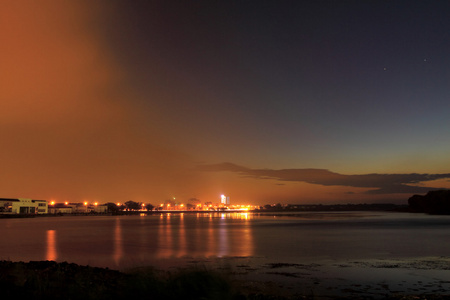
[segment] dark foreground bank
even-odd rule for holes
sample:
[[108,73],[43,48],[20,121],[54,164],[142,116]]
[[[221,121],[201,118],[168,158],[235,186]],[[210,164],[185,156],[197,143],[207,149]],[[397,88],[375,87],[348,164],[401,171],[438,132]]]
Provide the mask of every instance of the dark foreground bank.
[[247,299],[236,290],[235,291],[231,282],[226,276],[210,271],[197,269],[189,270],[182,270],[170,273],[156,270],[152,268],[141,269],[128,272],[121,272],[113,270],[79,265],[68,263],[57,263],[52,261],[24,262],[1,261],[0,266],[0,283],[1,299],[81,299],[85,300],[92,299],[177,299]]
[[[51,261],[22,262],[0,261],[0,285],[1,299],[59,299],[72,300],[107,299],[111,300],[128,299],[182,299],[186,300],[193,299],[261,300],[304,299],[340,299],[339,297],[323,298],[317,295],[296,295],[284,297],[269,292],[261,293],[258,289],[264,283],[248,282],[241,282],[233,279],[230,274],[199,268],[182,269],[170,272],[157,270],[153,268],[141,268],[125,272],[101,268],[85,266],[64,262],[58,263]],[[450,296],[434,295],[423,296],[417,295],[410,296],[404,295],[397,295],[387,296],[386,299],[450,299]],[[372,299],[370,298],[361,298],[356,295],[353,299]],[[347,295],[344,299],[350,299]]]

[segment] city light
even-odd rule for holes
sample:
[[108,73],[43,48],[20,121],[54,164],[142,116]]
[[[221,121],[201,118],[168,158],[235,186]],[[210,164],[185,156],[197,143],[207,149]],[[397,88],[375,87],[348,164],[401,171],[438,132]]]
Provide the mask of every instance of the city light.
[[[127,206],[125,209],[128,211],[157,211],[186,212],[190,211],[211,212],[231,213],[232,212],[247,212],[258,208],[260,207],[244,204],[230,204],[230,197],[225,195],[221,195],[214,201],[206,201],[200,204],[200,200],[181,202],[178,198],[177,202],[173,202],[174,196],[164,202],[153,206],[151,203],[139,202],[139,208],[133,209]],[[65,209],[70,209],[77,210],[76,207],[84,207],[84,212],[91,212],[106,209],[106,204],[102,204],[97,201],[93,202],[86,201],[78,203],[71,203],[67,201],[59,203],[53,200],[47,203],[52,207],[61,207],[60,209],[64,209],[60,205],[64,204]],[[124,204],[117,201],[116,205],[119,210],[124,210]]]

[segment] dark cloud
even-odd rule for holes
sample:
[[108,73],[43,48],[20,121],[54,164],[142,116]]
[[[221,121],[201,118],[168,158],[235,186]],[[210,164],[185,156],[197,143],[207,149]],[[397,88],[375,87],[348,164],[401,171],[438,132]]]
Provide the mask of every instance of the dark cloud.
[[344,186],[360,188],[369,188],[373,189],[366,192],[368,194],[383,194],[406,193],[424,193],[434,188],[415,186],[411,186],[418,183],[446,178],[450,178],[450,174],[419,174],[415,173],[407,174],[368,174],[346,175],[337,173],[324,169],[281,169],[277,170],[269,169],[252,169],[230,163],[220,163],[222,164],[202,165],[198,168],[203,171],[217,172],[224,171],[234,172],[246,177],[252,177],[258,179],[273,179],[283,181],[303,182],[326,186]]

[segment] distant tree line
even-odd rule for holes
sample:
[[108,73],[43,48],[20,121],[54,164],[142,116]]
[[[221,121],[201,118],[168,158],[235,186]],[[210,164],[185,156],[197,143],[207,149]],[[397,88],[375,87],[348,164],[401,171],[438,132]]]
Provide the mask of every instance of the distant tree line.
[[108,211],[112,213],[115,213],[127,211],[138,211],[143,209],[149,211],[153,211],[154,207],[152,204],[144,204],[140,202],[136,202],[131,200],[119,205],[115,203],[107,203]]
[[283,205],[278,203],[273,205],[267,204],[260,207],[260,211],[404,211],[407,209],[407,205],[399,205],[387,203],[365,204],[333,204],[329,205],[317,204],[289,204]]

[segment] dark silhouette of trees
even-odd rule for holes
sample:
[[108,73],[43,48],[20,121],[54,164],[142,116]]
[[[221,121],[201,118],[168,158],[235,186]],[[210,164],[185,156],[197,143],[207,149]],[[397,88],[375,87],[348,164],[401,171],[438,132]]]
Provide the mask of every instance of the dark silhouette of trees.
[[192,210],[196,208],[196,205],[194,204],[188,203],[187,202],[186,207],[188,210]]
[[113,213],[117,213],[120,209],[121,208],[114,203],[108,202],[110,203],[106,203],[108,211],[109,212]]
[[433,214],[450,214],[450,190],[438,190],[434,191],[429,191],[425,196],[419,195],[414,195],[408,199],[409,208],[411,212],[419,212]]
[[124,204],[126,208],[126,209],[130,211],[137,210],[141,209],[141,203],[139,203],[131,200],[124,203]]
[[271,210],[273,208],[271,204],[266,204],[265,206],[264,204],[264,209],[269,210]]
[[106,204],[108,208],[108,212],[114,214],[125,211],[138,211],[144,208],[148,211],[153,211],[155,208],[155,206],[151,204],[144,204],[130,200],[130,201],[125,202],[124,204],[118,205],[114,203],[106,203]]

